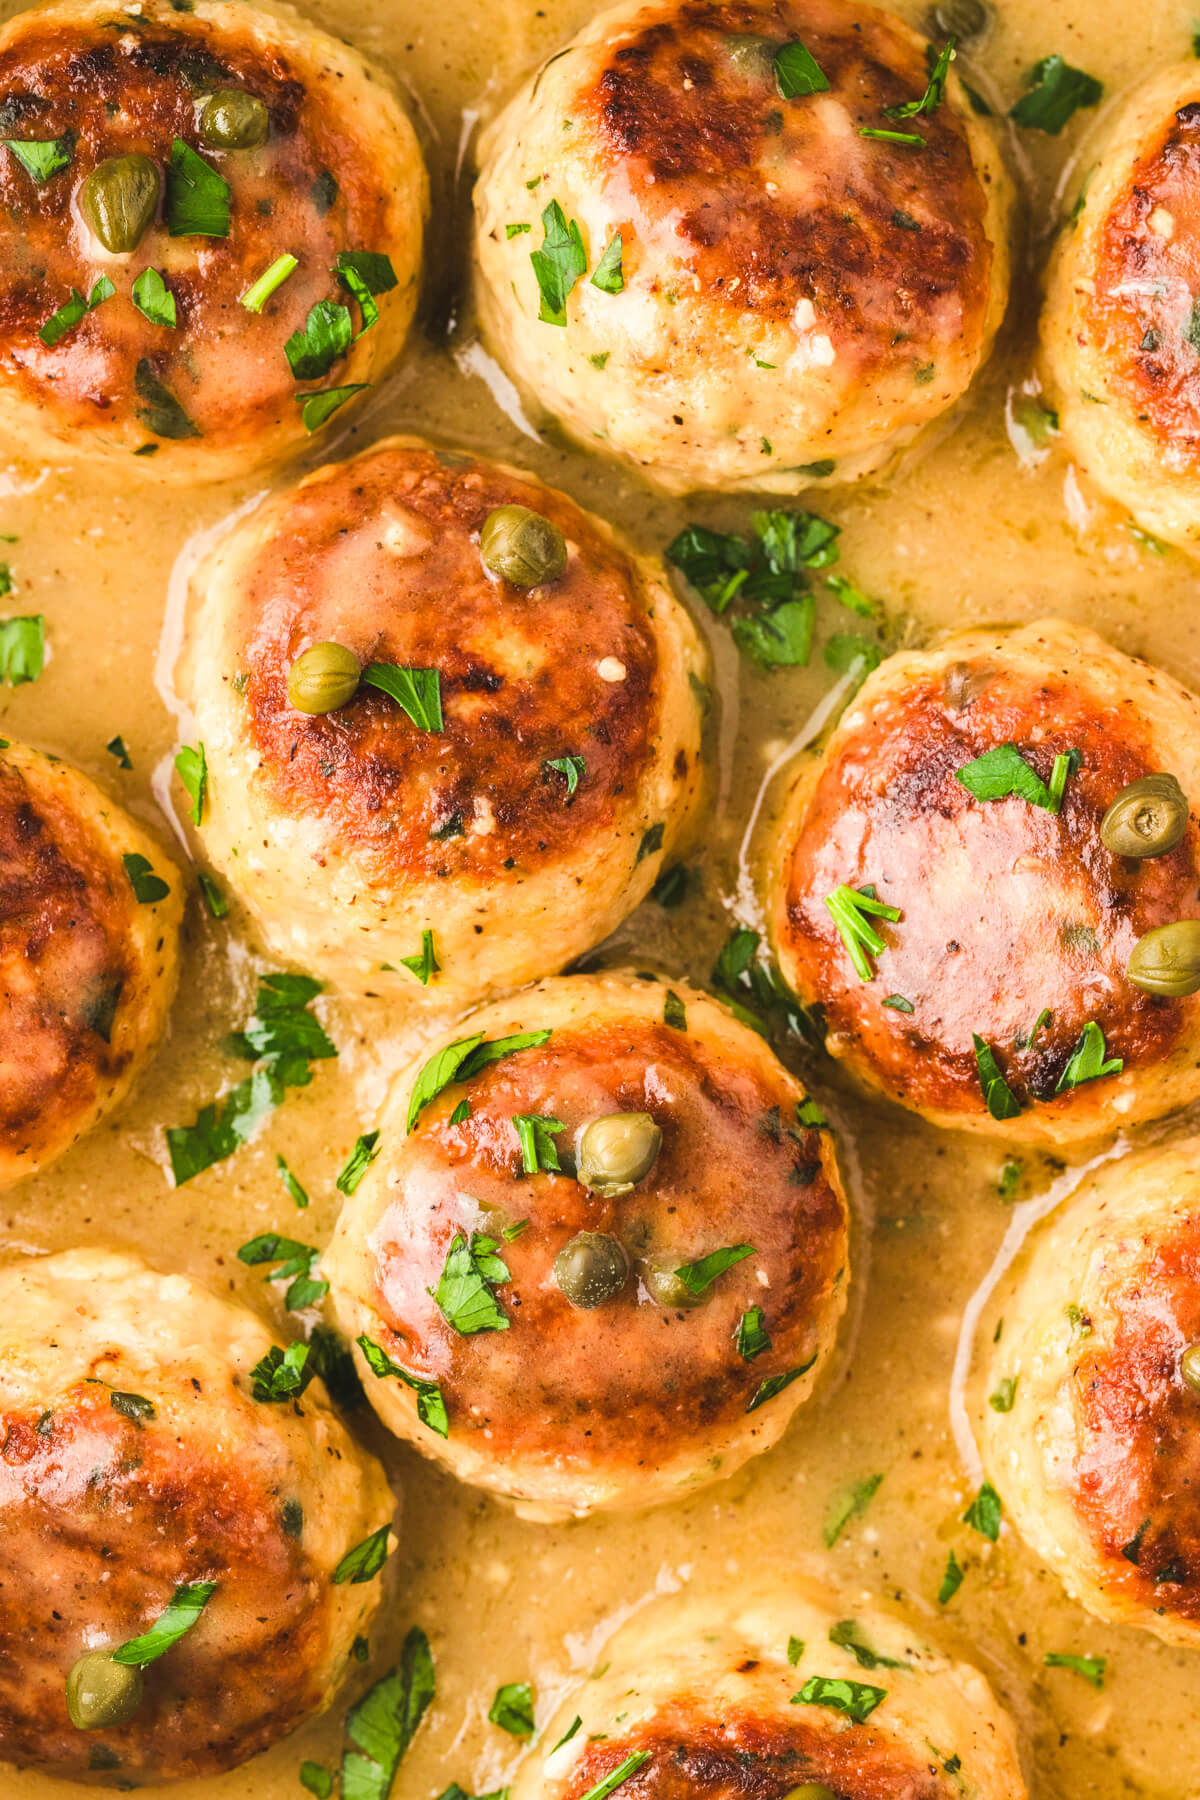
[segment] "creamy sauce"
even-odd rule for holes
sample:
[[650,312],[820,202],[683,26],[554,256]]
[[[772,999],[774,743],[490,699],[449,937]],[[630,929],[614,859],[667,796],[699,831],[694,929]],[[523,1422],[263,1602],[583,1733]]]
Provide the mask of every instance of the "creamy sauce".
[[[836,1119],[860,1227],[850,1314],[837,1368],[778,1448],[724,1485],[652,1515],[551,1528],[521,1522],[358,1421],[391,1470],[401,1499],[398,1549],[372,1645],[372,1672],[388,1667],[409,1624],[426,1628],[437,1660],[438,1696],[395,1783],[398,1797],[426,1800],[455,1780],[473,1794],[502,1786],[521,1752],[485,1715],[500,1682],[532,1679],[539,1718],[594,1665],[604,1633],[653,1595],[689,1582],[722,1588],[803,1559],[847,1587],[901,1604],[984,1669],[1019,1721],[1036,1800],[1200,1797],[1195,1657],[1090,1619],[1006,1530],[995,1549],[958,1521],[978,1480],[968,1426],[970,1334],[991,1268],[1070,1179],[1044,1159],[1028,1158],[1016,1209],[997,1193],[1003,1150],[936,1133],[841,1086],[835,1069],[796,1059]],[[1154,553],[1077,480],[1061,452],[1023,466],[1005,432],[1006,392],[1031,376],[1037,286],[1057,194],[1075,195],[1097,118],[1082,114],[1058,140],[1026,132],[1012,154],[1026,193],[1028,237],[1001,346],[966,404],[890,479],[813,502],[843,526],[841,569],[886,601],[895,639],[1059,612],[1200,687],[1196,565],[1180,552]],[[176,1192],[170,1186],[161,1127],[186,1123],[235,1073],[219,1042],[250,1013],[257,963],[236,919],[217,925],[191,905],[183,980],[170,1035],[130,1103],[49,1172],[0,1197],[0,1248],[9,1256],[97,1242],[132,1248],[269,1310],[282,1302],[234,1257],[238,1244],[270,1227],[325,1244],[338,1211],[333,1177],[416,1041],[411,1020],[379,1003],[318,1002],[342,1053],[280,1107],[257,1142]],[[13,464],[0,471],[0,522],[18,588],[5,612],[45,612],[51,657],[38,684],[0,694],[0,729],[71,758],[154,828],[179,836],[169,754],[188,730],[171,689],[186,571],[202,539],[253,496],[244,486],[166,493]],[[550,0],[536,11],[513,0],[319,0],[312,17],[383,61],[414,95],[436,195],[423,329],[393,380],[322,454],[345,454],[394,428],[524,462],[658,551],[688,517],[742,529],[747,502],[660,503],[606,466],[531,437],[510,387],[473,343],[464,289],[473,131],[524,73],[591,14],[589,0]],[[701,857],[704,891],[675,912],[645,905],[606,948],[606,957],[705,979],[733,914],[757,924],[746,832],[762,782],[831,690],[825,666],[763,678],[746,671],[719,625],[712,631],[720,709],[714,807]],[[1190,0],[998,0],[998,20],[970,79],[1006,107],[1036,58],[1055,51],[1105,81],[1107,108],[1144,72],[1191,50]],[[338,1765],[343,1700],[325,1717],[239,1772],[177,1789],[190,1800],[296,1800],[301,1760]],[[832,1495],[874,1472],[885,1476],[872,1506],[827,1553],[820,1534]],[[1042,1663],[1050,1650],[1108,1656],[1104,1691]],[[4,1771],[0,1790],[29,1800],[79,1792],[66,1783]],[[313,1196],[310,1212],[297,1214],[275,1175],[281,1150]],[[940,1610],[935,1599],[951,1546],[968,1573],[956,1600]],[[123,774],[103,746],[122,733],[135,767]],[[821,610],[823,632],[855,627],[830,598]]]

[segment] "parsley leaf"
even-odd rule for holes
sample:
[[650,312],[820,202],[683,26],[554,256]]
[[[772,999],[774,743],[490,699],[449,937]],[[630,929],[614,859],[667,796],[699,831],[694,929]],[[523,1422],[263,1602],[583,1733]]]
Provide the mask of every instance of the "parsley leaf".
[[772,1348],[772,1341],[765,1327],[763,1310],[759,1307],[752,1307],[741,1316],[734,1335],[735,1347],[742,1360],[749,1361]]
[[391,1533],[391,1525],[385,1525],[373,1533],[343,1556],[332,1573],[331,1580],[334,1585],[365,1583],[379,1573],[387,1560],[389,1540]]
[[174,329],[177,324],[177,308],[175,296],[168,288],[160,271],[148,266],[135,280],[132,287],[132,300],[137,309],[152,323],[161,327]]
[[664,1003],[663,1021],[671,1029],[687,1032],[687,1018],[685,1004],[673,990],[668,990]]
[[582,1796],[580,1800],[606,1800],[627,1780],[650,1760],[651,1752],[647,1750],[633,1751],[618,1765],[596,1783]]
[[556,1118],[538,1115],[516,1115],[511,1119],[520,1143],[523,1170],[526,1175],[533,1175],[544,1170],[559,1172],[561,1167],[554,1139],[565,1129],[564,1123]]
[[943,101],[950,64],[955,55],[955,38],[951,36],[937,56],[930,73],[927,86],[920,99],[885,108],[884,116],[897,119],[904,119],[931,114]]
[[619,230],[607,246],[596,269],[591,277],[591,284],[601,291],[610,294],[617,294],[623,291],[625,285],[622,264],[622,237]]
[[805,1641],[791,1634],[788,1639],[787,1650],[787,1659],[789,1666],[793,1667],[797,1666],[805,1651]]
[[183,746],[174,759],[174,766],[191,801],[190,815],[194,825],[199,826],[202,820],[207,788],[208,771],[204,744],[200,743],[197,747]]
[[329,1282],[314,1277],[313,1272],[321,1254],[318,1249],[277,1233],[264,1233],[242,1245],[237,1252],[239,1260],[248,1266],[277,1265],[267,1277],[268,1282],[286,1280],[290,1283],[285,1298],[285,1308],[290,1311],[298,1311],[318,1303],[329,1290]]
[[858,1682],[813,1675],[792,1699],[792,1704],[800,1703],[823,1706],[847,1715],[858,1723],[863,1723],[887,1697],[887,1690]]
[[120,1646],[111,1653],[113,1661],[124,1666],[143,1668],[157,1660],[177,1643],[198,1621],[218,1585],[215,1581],[178,1585],[166,1608],[146,1632]]
[[230,230],[230,188],[218,171],[180,138],[174,137],[166,177],[166,215],[170,237],[193,236],[227,238]]
[[875,979],[875,971],[868,959],[868,954],[877,957],[887,949],[886,944],[870,923],[867,915],[875,915],[893,923],[901,921],[901,910],[878,900],[873,887],[855,889],[841,883],[824,901],[860,981],[867,982]]
[[317,1800],[329,1800],[333,1793],[333,1777],[324,1766],[307,1759],[300,1766],[298,1776],[301,1786]]
[[874,1651],[862,1641],[860,1629],[855,1621],[850,1619],[838,1622],[829,1631],[829,1641],[837,1647],[846,1649],[862,1669],[870,1670],[879,1668],[902,1669],[912,1666]]
[[826,1548],[833,1548],[849,1523],[864,1512],[885,1479],[881,1472],[848,1486],[835,1495],[827,1515],[822,1534]]
[[1066,780],[1073,766],[1078,767],[1078,752],[1061,753],[1055,757],[1049,788],[1013,743],[1006,743],[993,748],[955,772],[955,779],[977,799],[987,801],[1015,796],[1052,813],[1059,813]]
[[52,348],[90,312],[113,295],[116,291],[112,282],[103,275],[94,284],[87,299],[73,286],[68,300],[39,327],[38,335],[41,342],[46,348]]
[[1028,91],[1011,107],[1009,115],[1018,125],[1057,136],[1077,109],[1096,106],[1103,96],[1103,85],[1100,81],[1066,63],[1062,55],[1054,54],[1040,60],[1030,73]]
[[538,1047],[550,1039],[551,1031],[546,1029],[485,1041],[480,1033],[454,1042],[440,1049],[420,1070],[411,1094],[406,1130],[410,1133],[421,1112],[452,1082],[466,1082],[491,1063],[523,1049]]
[[260,315],[265,303],[282,284],[288,279],[298,266],[298,259],[290,253],[285,253],[277,257],[240,297],[240,303],[246,310]]
[[299,381],[317,380],[327,374],[335,361],[346,354],[353,340],[351,315],[347,307],[335,301],[320,300],[310,309],[303,329],[293,333],[284,343],[284,352],[294,377]]
[[1106,1047],[1103,1029],[1094,1021],[1089,1021],[1084,1027],[1080,1039],[1059,1078],[1055,1088],[1056,1094],[1076,1088],[1081,1085],[1120,1072],[1124,1066],[1124,1059],[1117,1057],[1106,1060]]
[[417,1395],[417,1414],[422,1423],[443,1438],[449,1438],[448,1415],[443,1396],[437,1384],[414,1375],[393,1361],[381,1347],[367,1336],[362,1335],[356,1341],[372,1373],[379,1379],[397,1378]]
[[295,395],[295,399],[302,405],[302,419],[307,432],[312,435],[353,396],[369,387],[370,383],[353,383],[312,393]]
[[216,921],[227,917],[230,909],[229,902],[216,882],[206,871],[200,870],[197,877],[210,916]]
[[832,671],[840,675],[856,675],[855,690],[881,664],[883,653],[879,645],[857,633],[833,633],[826,642],[823,651],[825,664]]
[[387,663],[371,662],[362,672],[361,681],[383,692],[396,702],[418,729],[427,732],[443,732],[444,726],[441,698],[441,676],[437,669],[411,668]]
[[735,620],[732,633],[740,649],[763,668],[804,665],[810,657],[815,604],[809,591],[808,569],[824,568],[836,560],[839,528],[815,514],[800,510],[761,512],[752,515],[752,537],[718,533],[697,525],[686,526],[667,547],[666,555],[715,614],[722,615],[735,600],[753,609]]
[[1023,1106],[1008,1084],[1000,1069],[993,1050],[980,1035],[973,1033],[972,1037],[980,1084],[989,1114],[999,1121],[1019,1116]]
[[558,201],[553,199],[542,213],[544,240],[541,248],[530,252],[530,259],[537,281],[541,298],[538,317],[541,322],[563,327],[567,325],[566,302],[573,288],[586,272],[587,260],[579,224],[575,221],[568,222]]
[[346,1163],[336,1179],[336,1189],[347,1197],[354,1194],[367,1170],[378,1155],[381,1133],[379,1129],[358,1136]]
[[307,1209],[310,1203],[308,1194],[291,1169],[282,1154],[276,1154],[276,1167],[285,1190],[298,1209]]
[[1,140],[35,182],[41,185],[71,165],[73,152],[72,141],[68,136],[60,139],[26,141],[10,139]]
[[785,1372],[766,1378],[755,1392],[745,1410],[749,1414],[768,1402],[812,1369],[817,1359],[815,1355],[806,1362]]
[[1002,1516],[1002,1501],[991,1483],[985,1482],[963,1517],[963,1521],[993,1543],[998,1539]]
[[510,1321],[495,1298],[493,1288],[512,1279],[493,1238],[472,1232],[470,1241],[459,1231],[453,1239],[433,1297],[437,1306],[454,1330],[465,1337],[485,1331],[510,1329]]
[[133,766],[128,749],[122,737],[118,735],[111,738],[105,746],[106,751],[114,757],[122,770],[131,770]]
[[1007,1414],[1013,1409],[1018,1381],[1018,1377],[1006,1377],[1001,1379],[997,1388],[988,1398],[988,1403],[992,1410],[1002,1414]]
[[422,932],[421,951],[412,955],[400,957],[399,961],[401,965],[414,975],[423,986],[427,986],[434,975],[440,972],[441,966],[437,958],[432,930],[426,929]]
[[958,1562],[952,1549],[948,1556],[947,1564],[937,1597],[939,1605],[946,1605],[958,1591],[965,1577],[965,1571]]
[[535,1730],[532,1687],[528,1682],[503,1684],[497,1691],[488,1712],[489,1721],[499,1726],[511,1735],[519,1738],[532,1736]]
[[43,671],[45,658],[45,625],[44,614],[0,618],[0,678],[13,688],[38,680]]
[[296,1339],[284,1349],[273,1344],[250,1372],[253,1398],[261,1403],[280,1403],[299,1396],[319,1372],[318,1361],[312,1356],[312,1345]]
[[138,853],[126,853],[122,858],[123,865],[138,904],[154,904],[167,897],[170,891],[168,884],[154,872],[148,860]]
[[1080,1675],[1098,1690],[1103,1688],[1107,1664],[1106,1657],[1089,1657],[1066,1653],[1048,1653],[1044,1659],[1045,1666],[1066,1669]]
[[352,295],[359,305],[362,322],[358,336],[362,335],[376,323],[379,315],[375,297],[396,288],[397,280],[392,263],[386,254],[366,251],[339,252],[335,260],[335,271],[338,280]]
[[800,40],[792,40],[779,47],[774,56],[773,67],[777,90],[782,98],[789,99],[829,91],[830,83],[813,56]]
[[811,654],[815,615],[815,602],[810,594],[785,602],[767,611],[734,620],[732,634],[739,649],[761,668],[807,666]]
[[426,1634],[418,1627],[412,1627],[405,1638],[399,1666],[380,1679],[346,1715],[346,1735],[353,1748],[344,1751],[341,1772],[341,1800],[388,1800],[396,1772],[434,1695],[436,1686],[433,1662]]
[[720,1275],[755,1252],[754,1245],[744,1244],[719,1249],[694,1262],[678,1268],[673,1273],[693,1297],[702,1297]]
[[173,393],[159,379],[150,358],[141,358],[136,365],[134,383],[136,394],[147,404],[137,409],[136,416],[143,425],[156,436],[170,440],[182,440],[202,435]]
[[581,776],[586,770],[586,760],[580,756],[568,755],[543,761],[543,770],[561,774],[566,778],[568,800],[576,791]]

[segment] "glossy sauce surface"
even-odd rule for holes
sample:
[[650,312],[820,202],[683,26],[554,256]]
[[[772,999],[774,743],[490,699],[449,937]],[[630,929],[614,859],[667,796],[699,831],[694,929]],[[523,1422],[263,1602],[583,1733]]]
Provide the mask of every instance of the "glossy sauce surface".
[[[1063,1169],[1028,1155],[1011,1205],[998,1192],[1005,1150],[940,1134],[845,1087],[831,1065],[788,1050],[838,1124],[859,1233],[839,1363],[781,1445],[726,1484],[658,1513],[551,1528],[522,1522],[363,1426],[404,1492],[391,1596],[372,1638],[372,1674],[388,1668],[410,1623],[428,1630],[438,1667],[439,1694],[395,1783],[401,1800],[433,1800],[454,1779],[473,1794],[502,1786],[522,1749],[485,1717],[499,1683],[532,1679],[539,1718],[599,1660],[604,1634],[656,1591],[732,1585],[799,1560],[911,1610],[987,1674],[1023,1730],[1036,1800],[1193,1800],[1200,1792],[1195,1656],[1090,1619],[1006,1530],[995,1548],[959,1521],[980,1477],[964,1460],[964,1419],[953,1378],[964,1314],[1004,1244],[1009,1253]],[[1000,348],[969,398],[893,477],[813,501],[843,527],[840,569],[886,604],[890,643],[928,641],[949,628],[1065,615],[1200,687],[1197,565],[1180,552],[1159,554],[1077,481],[1065,458],[1006,428],[1011,391],[1032,379],[1036,281],[1058,192],[1069,205],[1088,166],[1086,112],[1057,139],[1025,131],[1012,152],[1027,195],[1027,244]],[[7,1256],[96,1241],[137,1249],[282,1317],[280,1294],[236,1262],[237,1245],[270,1228],[324,1245],[339,1208],[333,1181],[359,1132],[371,1127],[389,1077],[430,1030],[383,1001],[317,1002],[342,1053],[280,1107],[254,1145],[175,1192],[162,1138],[243,1072],[221,1043],[251,1012],[257,968],[237,922],[212,923],[194,898],[172,1032],[130,1103],[48,1173],[0,1198],[0,1240]],[[253,495],[248,485],[165,494],[79,472],[42,472],[14,460],[0,474],[0,522],[17,589],[5,612],[45,612],[51,656],[38,684],[0,693],[0,729],[70,757],[152,826],[164,801],[185,840],[184,801],[170,774],[170,752],[190,735],[171,687],[187,573],[209,533]],[[411,0],[321,0],[313,18],[379,58],[415,91],[435,186],[424,326],[396,375],[320,456],[360,449],[389,430],[411,430],[527,465],[659,551],[688,518],[744,531],[748,501],[660,502],[599,463],[527,437],[511,395],[473,344],[465,277],[472,128],[594,9],[583,0],[497,7],[488,0],[450,0],[438,10]],[[734,916],[762,925],[744,838],[761,784],[834,684],[818,650],[812,669],[757,676],[712,626],[718,700],[713,804],[683,907],[644,906],[608,948],[610,960],[705,980]],[[997,104],[1011,105],[1035,59],[1056,52],[1104,81],[1109,105],[1133,78],[1190,50],[1193,10],[1181,0],[1156,0],[1135,12],[1120,0],[1000,0],[998,22],[968,78]],[[327,1716],[238,1772],[179,1790],[189,1800],[296,1800],[300,1761],[338,1762],[343,1698]],[[821,1531],[844,1489],[878,1473],[884,1477],[871,1506],[826,1550]],[[1043,1662],[1049,1651],[1108,1656],[1104,1690]],[[5,1770],[1,1784],[17,1800],[67,1800],[67,1785]],[[819,638],[857,626],[819,583]],[[936,1596],[951,1548],[967,1572],[957,1597],[941,1609]],[[277,1179],[282,1152],[313,1197],[300,1214]],[[103,746],[120,732],[135,766],[123,773]]]

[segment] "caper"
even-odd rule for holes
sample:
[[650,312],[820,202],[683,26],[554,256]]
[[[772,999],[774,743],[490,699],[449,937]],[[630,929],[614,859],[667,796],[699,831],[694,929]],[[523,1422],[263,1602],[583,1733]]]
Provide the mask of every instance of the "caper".
[[699,1305],[702,1297],[692,1293],[680,1279],[676,1272],[683,1259],[678,1255],[666,1255],[645,1260],[638,1268],[647,1291],[656,1303],[666,1309],[690,1308]]
[[71,1668],[66,1681],[66,1705],[72,1724],[80,1730],[94,1730],[123,1725],[132,1719],[141,1703],[143,1692],[143,1679],[141,1669],[116,1663],[109,1651],[93,1650],[81,1655]]
[[629,1268],[626,1252],[618,1240],[606,1233],[583,1231],[574,1236],[555,1258],[554,1273],[557,1284],[569,1302],[578,1309],[591,1310],[614,1298],[627,1283]]
[[1141,859],[1163,855],[1177,847],[1184,837],[1188,821],[1188,801],[1175,777],[1169,774],[1155,774],[1137,780],[1122,790],[1108,808],[1101,823],[1100,832],[1105,846],[1116,855]]
[[199,115],[199,132],[204,143],[216,149],[244,149],[259,146],[267,140],[269,129],[269,115],[267,106],[260,98],[242,90],[229,89],[215,92],[205,100]]
[[772,75],[774,59],[778,46],[768,38],[751,34],[727,34],[724,41],[725,51],[734,67],[744,76],[768,78]]
[[991,10],[982,0],[939,0],[929,8],[925,19],[930,36],[940,37],[952,36],[960,43],[983,34],[990,24]]
[[156,164],[146,155],[131,153],[107,158],[95,167],[79,187],[77,202],[80,213],[91,231],[105,249],[114,254],[126,254],[135,250],[153,220],[158,204],[160,177]]
[[558,527],[538,513],[519,505],[505,505],[493,510],[484,522],[480,539],[480,554],[484,567],[492,574],[519,588],[531,588],[557,580],[565,570],[567,562],[566,540]]
[[1145,993],[1177,998],[1200,992],[1200,919],[1189,919],[1170,923],[1148,931],[1134,947],[1127,966],[1128,979]]
[[658,1157],[662,1142],[662,1131],[648,1113],[619,1113],[596,1118],[584,1130],[579,1144],[578,1178],[586,1187],[607,1198],[629,1191],[649,1173]]
[[1195,1392],[1200,1393],[1200,1342],[1189,1345],[1184,1351],[1180,1361],[1180,1373],[1185,1383]]
[[290,667],[287,680],[288,697],[293,707],[307,714],[324,714],[348,705],[359,685],[361,673],[359,660],[352,651],[340,644],[331,641],[314,644],[302,653]]

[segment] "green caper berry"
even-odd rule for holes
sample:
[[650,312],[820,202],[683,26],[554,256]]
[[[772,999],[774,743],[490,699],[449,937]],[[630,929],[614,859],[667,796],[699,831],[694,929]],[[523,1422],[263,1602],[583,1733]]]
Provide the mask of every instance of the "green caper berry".
[[990,8],[980,0],[937,0],[926,15],[927,28],[931,36],[938,37],[953,36],[959,43],[982,35],[988,28],[991,16]]
[[1184,837],[1188,821],[1188,801],[1175,777],[1169,774],[1155,774],[1134,782],[1121,791],[1106,811],[1100,829],[1102,841],[1113,854],[1141,859],[1163,855],[1177,847]]
[[648,1113],[624,1113],[602,1116],[587,1126],[580,1140],[578,1158],[578,1179],[591,1190],[607,1198],[629,1191],[651,1171],[661,1150],[662,1131]]
[[1180,1374],[1185,1383],[1196,1393],[1200,1394],[1200,1343],[1194,1343],[1185,1348],[1180,1361]]
[[1191,919],[1173,922],[1148,931],[1134,947],[1127,966],[1127,976],[1132,983],[1146,993],[1178,999],[1200,991],[1200,919]]
[[132,153],[107,158],[95,167],[80,185],[77,198],[78,209],[89,229],[106,250],[114,254],[126,254],[135,250],[152,221],[158,205],[160,177],[156,164],[146,155]]
[[694,1294],[681,1281],[676,1272],[683,1259],[678,1255],[667,1255],[646,1260],[639,1267],[639,1272],[646,1289],[656,1304],[668,1310],[690,1308],[700,1304],[702,1297]]
[[335,642],[322,642],[311,646],[299,656],[289,669],[287,681],[288,698],[295,709],[311,715],[328,713],[347,705],[357,690],[362,675],[359,660],[351,650]]
[[66,1681],[66,1705],[72,1724],[79,1730],[104,1729],[129,1723],[139,1708],[143,1693],[143,1679],[141,1669],[116,1663],[109,1651],[94,1650],[83,1653],[71,1668]]
[[748,77],[771,78],[773,71],[774,59],[778,46],[768,38],[751,34],[727,34],[724,41],[725,52],[738,72]]
[[626,1252],[618,1240],[606,1233],[584,1231],[577,1234],[556,1256],[554,1264],[555,1280],[568,1301],[581,1310],[591,1310],[614,1298],[624,1287],[628,1279],[629,1265]]
[[480,554],[483,565],[492,574],[516,587],[528,589],[555,581],[564,573],[567,563],[566,541],[558,527],[538,513],[519,505],[505,505],[493,510],[484,522],[480,539]]
[[244,149],[258,146],[266,142],[269,131],[269,113],[266,104],[256,96],[241,90],[229,89],[213,93],[203,104],[199,118],[199,133],[205,144],[217,149]]

